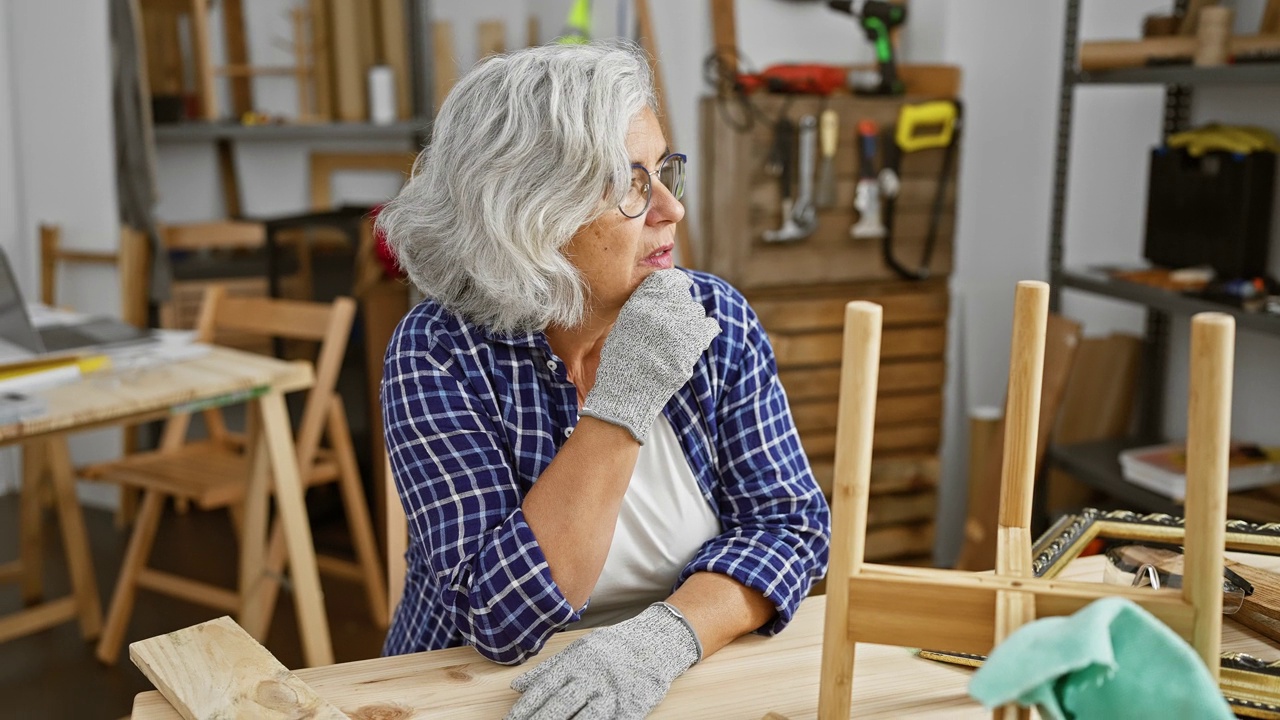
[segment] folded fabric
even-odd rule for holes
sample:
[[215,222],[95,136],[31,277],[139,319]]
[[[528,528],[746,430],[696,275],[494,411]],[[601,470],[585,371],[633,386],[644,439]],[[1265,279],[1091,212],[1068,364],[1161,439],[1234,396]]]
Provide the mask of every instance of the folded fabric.
[[1038,706],[1043,715],[1056,720],[1123,718],[1127,720],[1184,718],[1200,720],[1230,719],[1235,716],[1193,648],[1146,610],[1129,600],[1114,597],[1097,600],[1070,616],[1045,618],[1023,626],[997,647],[969,683],[969,694],[989,709],[1014,701],[1024,706]]

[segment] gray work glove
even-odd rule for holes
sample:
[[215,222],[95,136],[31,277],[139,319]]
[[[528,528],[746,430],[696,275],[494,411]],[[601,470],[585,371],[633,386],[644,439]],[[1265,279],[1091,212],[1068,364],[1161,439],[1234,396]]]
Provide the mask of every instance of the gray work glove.
[[643,718],[663,700],[673,680],[702,658],[701,644],[692,628],[677,609],[666,603],[655,603],[634,618],[613,626],[598,629],[576,640],[559,653],[514,680],[510,687],[523,694],[505,720],[558,720],[572,718],[579,720],[626,720]]
[[691,378],[694,364],[721,330],[717,321],[707,316],[704,307],[693,299],[689,290],[693,282],[683,271],[672,269],[653,273],[642,282],[624,305],[602,349],[594,386],[584,401],[579,415],[594,417],[625,428],[643,445],[655,418],[669,400]]

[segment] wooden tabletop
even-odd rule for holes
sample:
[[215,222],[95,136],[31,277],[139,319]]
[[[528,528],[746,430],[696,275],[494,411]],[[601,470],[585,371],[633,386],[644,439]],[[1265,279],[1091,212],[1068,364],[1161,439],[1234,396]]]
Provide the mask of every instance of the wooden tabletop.
[[46,403],[47,411],[39,417],[0,427],[0,444],[74,428],[80,430],[117,422],[135,415],[166,414],[186,403],[248,393],[270,386],[285,393],[307,388],[314,382],[311,363],[286,361],[228,348],[214,346],[198,358],[168,363],[153,363],[143,367],[114,369],[89,375],[80,381],[32,393]]
[[[508,687],[512,679],[587,631],[574,631],[553,636],[537,659],[522,667],[499,666],[485,660],[469,647],[361,661],[295,671],[298,677],[352,718],[423,718],[492,719],[504,716],[518,696]],[[825,596],[806,599],[791,625],[778,636],[767,638],[754,635],[743,637],[690,670],[674,683],[668,696],[650,718],[712,717],[757,720],[772,711],[794,720],[816,717]],[[968,698],[966,689],[973,670],[918,658],[909,649],[877,645],[858,645],[854,679],[853,716],[860,718],[990,718],[990,714]],[[1257,634],[1232,623],[1225,623],[1223,649],[1274,658],[1280,650]],[[137,695],[132,720],[176,720],[180,717],[157,691]],[[1100,582],[1104,558],[1095,556],[1075,560],[1060,577]],[[1280,557],[1254,563],[1259,556],[1248,556],[1251,563],[1277,570]]]

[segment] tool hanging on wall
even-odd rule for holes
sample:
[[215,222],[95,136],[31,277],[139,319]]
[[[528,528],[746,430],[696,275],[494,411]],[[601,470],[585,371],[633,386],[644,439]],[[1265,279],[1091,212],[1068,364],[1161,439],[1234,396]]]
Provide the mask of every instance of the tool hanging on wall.
[[782,224],[777,230],[765,231],[762,238],[767,242],[791,242],[807,238],[817,227],[816,213],[813,203],[813,177],[816,148],[816,118],[810,114],[801,119],[798,146],[799,163],[795,162],[797,151],[796,125],[784,116],[775,125],[775,142],[771,164],[778,168],[781,193]]
[[[885,230],[882,247],[884,263],[905,279],[923,280],[928,278],[954,161],[955,149],[961,129],[961,104],[951,99],[902,105],[896,125],[887,126],[883,134],[885,145],[885,162],[880,177],[880,189],[884,197],[883,211]],[[907,268],[898,261],[893,250],[895,206],[900,184],[899,172],[903,155],[931,149],[943,149],[944,153],[938,178],[920,263],[917,269]]]
[[855,208],[859,214],[859,218],[850,228],[850,237],[854,239],[883,238],[887,231],[881,219],[881,184],[876,171],[876,160],[879,128],[875,122],[870,120],[863,120],[858,124],[859,176],[855,194]]
[[807,64],[786,64],[772,65],[757,73],[743,73],[736,76],[735,89],[742,93],[752,93],[762,90],[774,93],[787,93],[821,95],[827,95],[845,88],[847,80],[847,73],[845,68],[838,66],[809,63]]
[[878,0],[864,0],[859,11],[854,10],[853,0],[829,0],[828,5],[831,9],[850,15],[857,20],[868,40],[873,45],[878,68],[878,77],[868,84],[861,81],[858,74],[850,73],[849,83],[856,93],[879,95],[900,95],[904,93],[904,84],[898,76],[894,46],[891,35],[894,29],[904,24],[907,18],[907,11],[904,5]]
[[835,188],[834,157],[838,143],[839,119],[836,111],[828,108],[819,115],[819,142],[821,149],[821,176],[815,205],[822,210],[833,207],[835,203]]

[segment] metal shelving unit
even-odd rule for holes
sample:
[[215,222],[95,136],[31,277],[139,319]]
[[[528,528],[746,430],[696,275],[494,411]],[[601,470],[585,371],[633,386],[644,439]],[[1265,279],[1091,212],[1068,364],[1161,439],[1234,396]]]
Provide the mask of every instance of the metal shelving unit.
[[[1140,304],[1147,309],[1145,341],[1146,358],[1141,380],[1138,437],[1146,440],[1109,441],[1048,448],[1049,461],[1093,487],[1100,489],[1135,510],[1153,512],[1175,512],[1178,506],[1168,499],[1128,483],[1122,475],[1117,456],[1122,449],[1157,442],[1162,435],[1170,315],[1215,310],[1233,315],[1241,329],[1280,336],[1280,317],[1248,312],[1231,306],[1144,285],[1117,280],[1098,270],[1065,267],[1064,261],[1065,219],[1075,92],[1079,86],[1110,85],[1157,85],[1165,87],[1163,129],[1165,136],[1188,128],[1194,86],[1280,85],[1280,63],[1256,63],[1204,68],[1185,65],[1147,67],[1085,72],[1078,70],[1080,0],[1066,1],[1050,233],[1051,310],[1060,311],[1063,288]],[[1185,12],[1187,0],[1174,0],[1174,11]]]
[[412,140],[427,133],[430,121],[424,119],[383,125],[368,123],[330,123],[246,125],[230,122],[188,122],[156,125],[155,136],[158,142],[203,142],[221,140],[239,141],[336,140]]

